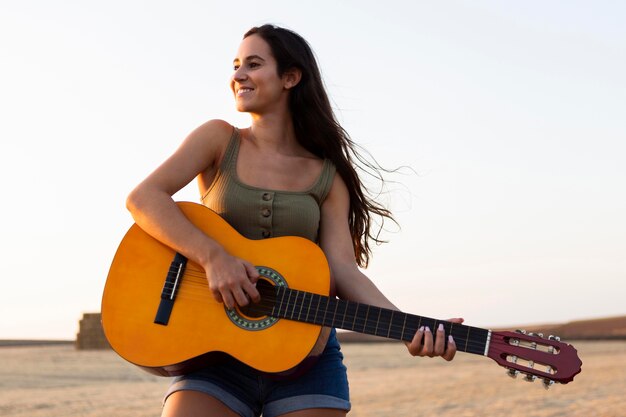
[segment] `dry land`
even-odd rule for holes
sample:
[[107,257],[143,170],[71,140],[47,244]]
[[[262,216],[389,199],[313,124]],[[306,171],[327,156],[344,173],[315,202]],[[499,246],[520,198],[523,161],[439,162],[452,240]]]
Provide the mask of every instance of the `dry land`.
[[[343,349],[349,371],[353,409],[349,415],[355,417],[413,416],[464,417],[476,416],[573,417],[626,417],[626,341],[580,341],[574,343],[583,362],[583,370],[572,383],[545,390],[539,382],[529,383],[508,378],[504,370],[489,358],[460,353],[451,364],[438,359],[413,358],[406,354],[404,346],[394,343],[345,343]],[[153,376],[125,362],[110,350],[76,351],[72,345],[0,347],[0,416],[31,417],[147,417],[159,416],[161,397],[169,382],[167,378]]]

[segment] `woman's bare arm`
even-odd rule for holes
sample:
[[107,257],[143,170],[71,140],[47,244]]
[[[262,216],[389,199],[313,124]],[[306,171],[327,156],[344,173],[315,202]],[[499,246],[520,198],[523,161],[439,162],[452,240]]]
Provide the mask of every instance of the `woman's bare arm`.
[[[340,298],[363,303],[396,310],[398,309],[357,266],[348,223],[349,195],[345,184],[338,174],[334,181],[330,192],[322,207],[320,238],[320,245],[328,259],[335,282],[337,294]],[[446,349],[444,341],[445,335],[443,329],[432,329],[424,328],[418,330],[412,342],[406,344],[411,354],[415,356],[442,356],[445,360],[450,360],[455,356],[456,346],[451,339]],[[451,319],[451,321],[462,322],[462,319]]]
[[218,243],[207,236],[190,222],[177,207],[171,196],[201,174],[210,174],[214,172],[233,131],[233,127],[224,121],[214,120],[206,123],[191,133],[176,151],[129,194],[126,204],[136,223],[146,232],[173,249],[200,265],[205,269],[211,290],[216,299],[223,302],[231,309],[235,304],[246,305],[250,298],[256,302],[260,297],[254,285],[259,275],[252,265],[245,261],[228,255]]

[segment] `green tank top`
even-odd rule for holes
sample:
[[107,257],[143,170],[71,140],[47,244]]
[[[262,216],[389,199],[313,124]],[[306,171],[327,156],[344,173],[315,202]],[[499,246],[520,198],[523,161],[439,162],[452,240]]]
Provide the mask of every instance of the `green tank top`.
[[238,129],[235,128],[213,182],[201,199],[204,204],[222,217],[241,234],[250,239],[259,239],[282,236],[301,236],[317,243],[320,220],[320,208],[330,189],[336,172],[334,165],[328,159],[324,160],[322,172],[316,181],[309,189],[301,191],[285,191],[262,189],[242,183],[237,176],[236,165],[241,136]]

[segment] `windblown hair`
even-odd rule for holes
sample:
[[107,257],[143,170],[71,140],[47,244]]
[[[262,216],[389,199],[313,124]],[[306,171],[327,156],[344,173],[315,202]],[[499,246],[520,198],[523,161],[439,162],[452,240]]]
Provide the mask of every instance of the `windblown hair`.
[[[278,76],[282,76],[286,71],[297,67],[302,73],[301,81],[290,91],[289,105],[297,140],[308,151],[321,158],[326,158],[332,161],[348,189],[350,201],[349,214],[349,226],[357,264],[363,267],[367,266],[371,253],[370,242],[383,243],[379,238],[385,218],[394,221],[390,211],[367,195],[366,190],[357,172],[357,168],[374,176],[382,181],[381,168],[375,161],[371,162],[360,153],[357,146],[336,119],[323,83],[320,71],[311,47],[301,36],[290,30],[267,24],[249,30],[244,36],[258,35],[267,42],[277,63]],[[372,216],[379,216],[381,221],[378,230],[373,233]]]

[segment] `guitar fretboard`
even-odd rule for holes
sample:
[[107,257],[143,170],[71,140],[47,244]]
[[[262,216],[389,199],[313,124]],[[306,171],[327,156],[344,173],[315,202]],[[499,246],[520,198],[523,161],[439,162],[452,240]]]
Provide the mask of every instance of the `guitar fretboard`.
[[266,289],[261,291],[263,301],[254,308],[257,312],[276,317],[324,326],[338,328],[403,341],[411,341],[419,328],[423,326],[435,331],[441,323],[447,335],[452,335],[458,350],[470,353],[484,355],[489,335],[488,330],[411,314],[393,310],[296,290],[285,287],[271,287],[271,293]]

